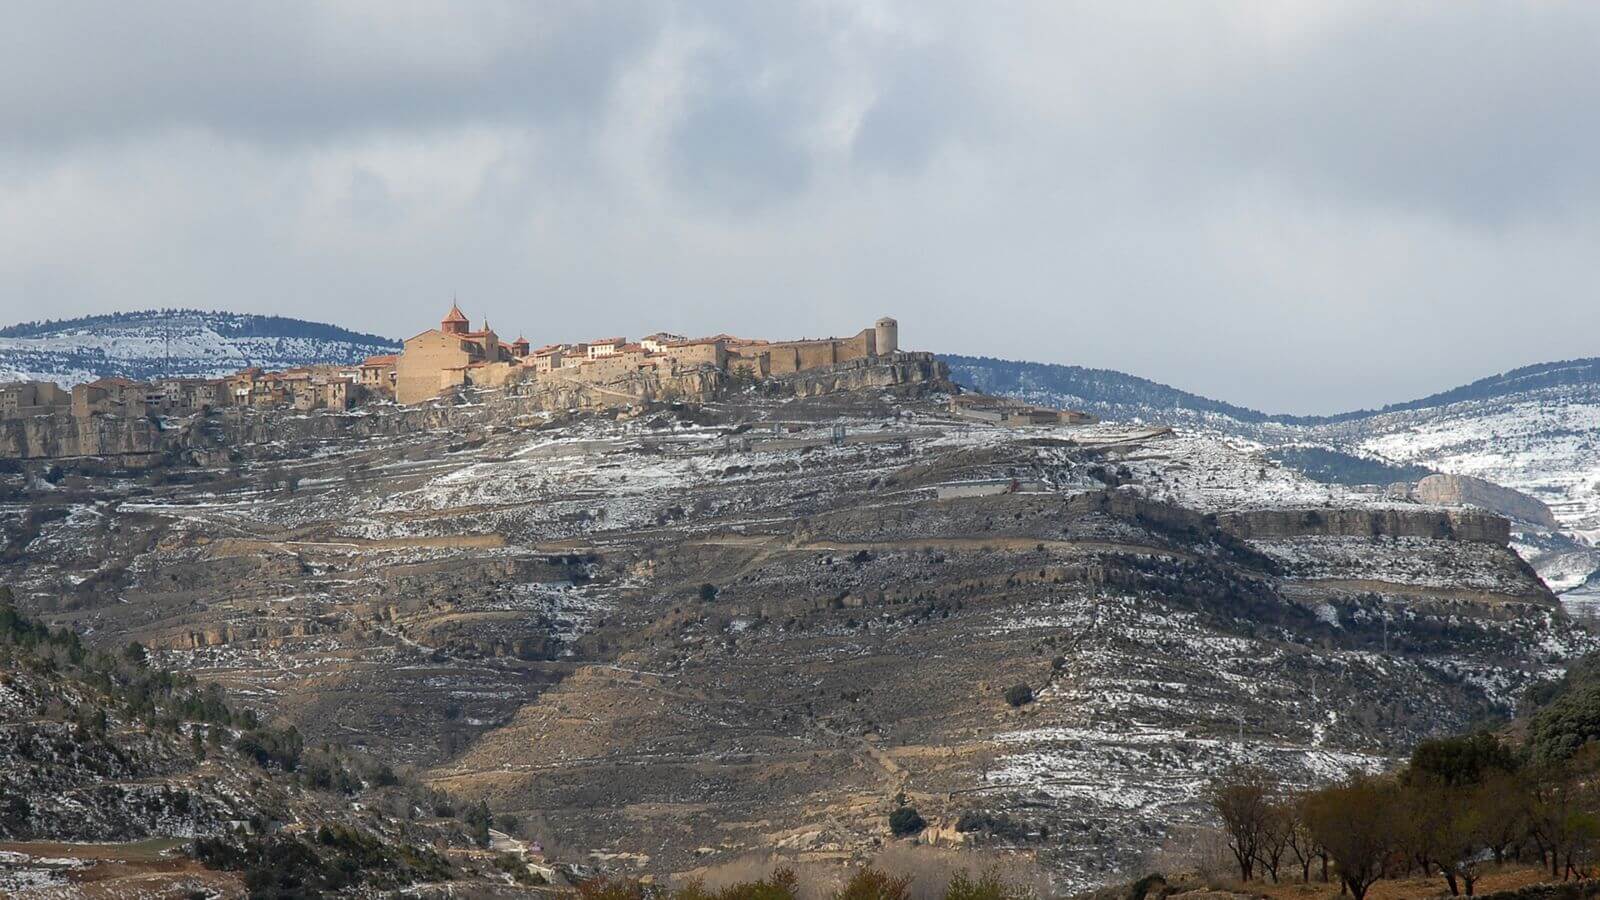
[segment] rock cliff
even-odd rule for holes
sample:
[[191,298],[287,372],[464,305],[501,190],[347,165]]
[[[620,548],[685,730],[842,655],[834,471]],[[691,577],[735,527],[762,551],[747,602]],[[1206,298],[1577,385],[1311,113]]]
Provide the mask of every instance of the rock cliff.
[[1412,490],[1412,496],[1420,502],[1448,506],[1474,506],[1538,526],[1551,529],[1559,528],[1559,523],[1549,507],[1535,497],[1482,479],[1464,475],[1436,474],[1421,479]]

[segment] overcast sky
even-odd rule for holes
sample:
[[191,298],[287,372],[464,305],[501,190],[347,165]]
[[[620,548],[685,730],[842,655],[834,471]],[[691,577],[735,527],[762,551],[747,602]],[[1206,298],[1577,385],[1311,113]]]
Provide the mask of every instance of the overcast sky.
[[44,2],[8,2],[0,38],[0,318],[9,321],[171,305],[282,313],[403,337],[433,325],[456,294],[471,317],[539,342],[658,330],[791,337],[852,333],[883,313],[898,316],[906,347],[1116,368],[1270,411],[1325,412],[1410,398],[1520,364],[1600,353],[1600,3],[1099,2],[642,2]]

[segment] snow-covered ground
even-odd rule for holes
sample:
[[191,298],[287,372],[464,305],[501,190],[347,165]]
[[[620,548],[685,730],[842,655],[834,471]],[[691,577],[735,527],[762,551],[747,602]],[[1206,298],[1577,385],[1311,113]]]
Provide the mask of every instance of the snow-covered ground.
[[381,339],[346,333],[313,324],[224,313],[175,313],[171,314],[132,314],[123,321],[91,321],[85,324],[65,323],[22,336],[0,337],[0,381],[23,380],[54,381],[67,386],[107,375],[148,378],[164,375],[220,375],[253,365],[271,369],[321,363],[351,363],[371,355],[393,352],[396,345]]
[[1547,503],[1565,529],[1592,539],[1600,536],[1600,391],[1562,386],[1509,397],[1455,404],[1432,410],[1381,415],[1364,421],[1356,434],[1349,425],[1332,432],[1354,446],[1397,462],[1419,463],[1441,471],[1478,477],[1530,494]]

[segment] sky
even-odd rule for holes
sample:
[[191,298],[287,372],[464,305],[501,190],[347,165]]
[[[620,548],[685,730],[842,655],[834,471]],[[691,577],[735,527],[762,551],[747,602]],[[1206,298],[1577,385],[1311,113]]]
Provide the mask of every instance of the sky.
[[174,306],[293,315],[402,338],[434,325],[455,296],[473,319],[539,343],[662,330],[785,338],[852,334],[882,314],[898,317],[903,348],[1115,368],[1270,412],[1323,413],[1408,399],[1526,363],[1600,354],[1600,4],[1585,2],[1033,2],[930,0],[622,2],[97,2],[14,0],[0,32],[0,321]]

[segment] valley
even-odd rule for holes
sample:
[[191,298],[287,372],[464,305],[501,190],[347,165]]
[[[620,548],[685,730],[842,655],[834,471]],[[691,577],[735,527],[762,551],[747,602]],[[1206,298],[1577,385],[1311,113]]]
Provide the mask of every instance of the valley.
[[905,804],[927,822],[916,841],[1038,861],[1068,890],[1139,871],[1155,852],[1209,820],[1200,795],[1210,776],[1234,763],[1254,762],[1297,784],[1388,767],[1417,740],[1509,714],[1528,685],[1551,679],[1597,643],[1508,545],[1511,523],[1481,509],[1434,507],[1311,480],[1267,458],[1250,439],[1183,427],[1178,432],[1120,424],[1018,428],[952,417],[944,399],[954,388],[937,369],[904,369],[842,389],[800,391],[780,378],[690,401],[571,412],[485,391],[423,409],[281,415],[224,454],[198,430],[166,433],[175,463],[142,471],[61,461],[29,461],[5,477],[21,498],[3,508],[12,546],[3,573],[21,608],[107,648],[138,640],[161,664],[213,683],[268,721],[387,760],[432,788],[519,818],[550,855],[638,874],[672,874],[769,854],[809,862],[861,859],[894,842],[888,817]]

